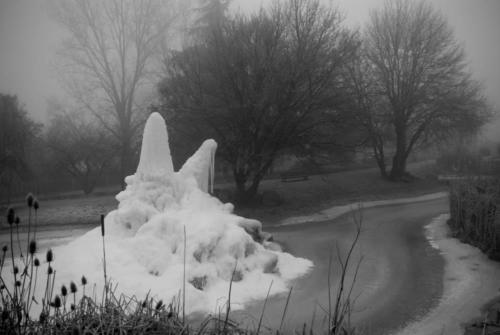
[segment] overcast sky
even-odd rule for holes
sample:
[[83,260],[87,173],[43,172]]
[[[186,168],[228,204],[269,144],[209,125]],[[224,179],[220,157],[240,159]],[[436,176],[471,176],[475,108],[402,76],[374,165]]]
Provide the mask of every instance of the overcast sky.
[[[0,93],[16,94],[29,112],[36,120],[42,121],[46,120],[46,102],[49,97],[64,98],[64,92],[59,85],[53,70],[56,59],[55,51],[64,34],[49,17],[46,7],[46,0],[0,0]],[[489,100],[499,109],[500,105],[500,0],[428,0],[442,11],[455,31],[456,38],[463,43],[470,63],[471,70],[476,78],[482,82]],[[346,14],[346,22],[349,26],[356,27],[362,26],[369,16],[369,10],[382,5],[385,0],[337,0],[331,2],[340,8]],[[266,4],[267,0],[235,0],[234,6],[246,11],[259,8],[260,4]]]

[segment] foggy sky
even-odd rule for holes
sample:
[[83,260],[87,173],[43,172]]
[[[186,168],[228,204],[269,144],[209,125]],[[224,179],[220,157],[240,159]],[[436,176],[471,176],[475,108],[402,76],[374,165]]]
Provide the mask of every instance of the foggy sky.
[[[34,119],[40,121],[46,121],[46,102],[49,97],[64,99],[65,93],[61,88],[54,73],[54,64],[57,60],[55,51],[65,33],[49,18],[46,0],[0,0],[0,93],[16,94]],[[500,0],[429,0],[429,2],[442,11],[454,29],[457,40],[463,43],[474,77],[483,83],[486,95],[496,108],[500,110]],[[352,27],[361,27],[368,17],[369,9],[381,6],[385,0],[332,0],[346,15],[346,23]],[[234,0],[233,7],[246,11],[258,9],[261,3],[265,5],[269,0]]]

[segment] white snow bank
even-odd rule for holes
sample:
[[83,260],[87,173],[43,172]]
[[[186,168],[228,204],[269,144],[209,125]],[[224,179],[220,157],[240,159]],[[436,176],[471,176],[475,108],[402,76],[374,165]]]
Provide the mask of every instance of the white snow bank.
[[286,225],[301,224],[311,222],[319,222],[334,219],[359,208],[369,208],[381,206],[393,205],[428,201],[443,198],[448,196],[448,192],[439,192],[415,197],[384,200],[368,201],[348,204],[346,205],[336,206],[326,209],[314,214],[305,216],[296,216],[288,218],[282,221],[278,226]]
[[[265,241],[260,221],[244,219],[232,213],[232,204],[224,204],[206,192],[213,177],[213,161],[216,145],[214,140],[205,141],[198,151],[187,161],[179,172],[173,172],[167,133],[163,118],[154,112],[146,123],[140,160],[136,174],[126,178],[126,189],[115,196],[119,202],[118,208],[105,217],[106,237],[106,260],[108,277],[118,285],[118,292],[143,298],[148,293],[169,303],[182,289],[185,263],[186,283],[186,312],[215,312],[226,303],[230,280],[234,272],[231,301],[235,308],[242,308],[245,303],[253,299],[261,299],[266,296],[269,285],[273,282],[271,294],[287,292],[290,280],[307,273],[312,266],[312,262],[280,251],[272,242]],[[96,284],[96,292],[101,292],[103,285],[102,242],[100,228],[96,228],[65,246],[55,248],[56,288],[73,280],[77,282],[82,275],[86,276],[91,287]]]
[[436,218],[426,227],[427,235],[434,247],[440,250],[446,262],[444,278],[444,289],[443,296],[438,306],[421,319],[409,325],[401,331],[397,332],[398,335],[431,335],[435,334],[452,335],[463,334],[464,330],[462,323],[476,317],[480,316],[480,308],[497,294],[500,287],[500,263],[489,260],[478,248],[462,243],[456,239],[449,237],[449,229],[446,222],[450,216],[446,214]]

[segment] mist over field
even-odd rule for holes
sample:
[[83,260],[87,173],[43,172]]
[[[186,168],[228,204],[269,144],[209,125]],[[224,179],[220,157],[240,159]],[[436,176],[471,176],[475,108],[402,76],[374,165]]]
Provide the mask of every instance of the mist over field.
[[484,0],[272,0],[86,0],[0,1],[0,334],[50,333],[287,334],[466,334],[496,334],[500,328],[500,66],[500,2]]

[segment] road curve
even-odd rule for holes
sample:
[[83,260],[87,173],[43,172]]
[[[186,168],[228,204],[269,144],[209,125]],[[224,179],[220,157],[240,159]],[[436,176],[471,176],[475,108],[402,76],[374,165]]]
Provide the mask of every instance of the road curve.
[[[373,334],[387,334],[395,331],[424,315],[438,304],[443,291],[443,278],[444,260],[437,250],[431,247],[425,236],[424,227],[435,217],[448,211],[448,198],[441,198],[428,201],[364,209],[361,237],[353,258],[352,269],[356,266],[356,262],[361,259],[361,264],[352,296],[356,299],[352,315],[352,322],[362,333]],[[292,295],[288,306],[283,329],[287,333],[294,330],[302,330],[305,322],[308,330],[312,326],[316,333],[325,331],[326,311],[328,307],[328,276],[329,260],[332,256],[331,279],[333,296],[335,294],[340,273],[337,258],[337,244],[341,255],[345,255],[350,242],[354,236],[355,228],[350,215],[346,215],[328,221],[267,228],[274,236],[276,241],[283,245],[289,253],[312,260],[315,265],[311,273],[293,283]],[[268,299],[265,309],[263,324],[276,330],[280,325],[287,297],[283,295]],[[255,326],[262,311],[263,301],[257,301],[241,312],[236,312],[236,317],[250,327]],[[353,272],[348,275],[348,283],[352,282]]]

